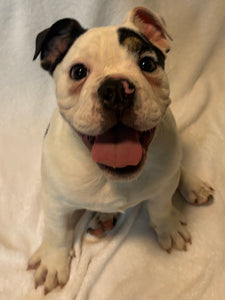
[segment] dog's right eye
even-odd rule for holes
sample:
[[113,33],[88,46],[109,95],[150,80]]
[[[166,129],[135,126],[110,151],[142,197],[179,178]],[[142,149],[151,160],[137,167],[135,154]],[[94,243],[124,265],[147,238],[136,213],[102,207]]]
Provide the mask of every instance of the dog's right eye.
[[80,80],[84,78],[88,75],[88,70],[86,66],[82,64],[77,64],[73,66],[72,67],[70,71],[70,75],[71,79],[76,80]]

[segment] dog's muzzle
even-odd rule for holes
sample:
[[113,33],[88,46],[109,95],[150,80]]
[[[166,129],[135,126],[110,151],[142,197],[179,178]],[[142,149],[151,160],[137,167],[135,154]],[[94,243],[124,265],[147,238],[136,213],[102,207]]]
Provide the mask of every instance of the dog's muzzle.
[[109,109],[115,112],[120,113],[131,106],[132,106],[134,100],[136,89],[133,83],[131,83],[128,79],[124,78],[110,78],[112,77],[105,79],[101,84],[98,90],[98,94],[100,101],[102,104],[104,108]]
[[111,76],[107,76],[101,83],[97,91],[100,103],[104,109],[110,111],[113,115],[117,117],[117,121],[113,126],[102,133],[95,136],[89,136],[77,131],[83,142],[91,152],[91,156],[94,162],[98,164],[99,167],[113,178],[132,178],[137,175],[144,165],[147,155],[148,147],[154,137],[155,127],[145,131],[139,131],[135,128],[123,123],[123,114],[129,114],[130,110],[134,104],[137,90],[134,84],[130,80],[119,75],[113,75]]

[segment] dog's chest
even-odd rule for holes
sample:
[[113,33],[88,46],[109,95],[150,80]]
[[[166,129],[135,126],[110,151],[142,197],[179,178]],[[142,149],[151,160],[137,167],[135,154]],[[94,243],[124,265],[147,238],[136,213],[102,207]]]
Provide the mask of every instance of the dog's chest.
[[[51,190],[54,191],[56,197],[60,197],[67,204],[76,209],[84,209],[103,212],[123,212],[128,208],[136,205],[142,201],[148,199],[150,195],[152,195],[158,184],[155,179],[150,176],[147,171],[144,170],[141,176],[136,180],[124,182],[117,182],[107,179],[98,168],[90,160],[86,161],[85,155],[80,154],[79,160],[73,160],[71,157],[69,161],[64,157],[64,159],[55,161],[52,156],[50,158],[46,157],[44,152],[43,167],[43,172],[44,182],[47,183],[47,187],[52,186]],[[64,150],[64,156],[66,154]]]

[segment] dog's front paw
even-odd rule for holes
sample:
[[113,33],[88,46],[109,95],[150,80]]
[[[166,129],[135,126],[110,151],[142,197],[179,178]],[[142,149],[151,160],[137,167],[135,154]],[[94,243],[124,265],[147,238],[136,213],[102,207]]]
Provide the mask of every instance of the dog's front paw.
[[48,293],[58,286],[63,287],[67,282],[69,278],[70,270],[71,260],[74,254],[67,248],[59,248],[48,246],[43,243],[37,251],[33,255],[30,259],[28,263],[28,270],[32,269],[36,270],[34,275],[35,287],[36,288],[41,285],[44,285],[44,293],[46,294]]
[[154,228],[157,234],[157,238],[159,243],[161,247],[167,251],[169,253],[171,252],[172,248],[174,248],[178,250],[187,250],[187,243],[191,243],[191,237],[186,227],[187,224],[183,216],[175,209],[173,209],[171,213],[168,217],[158,220],[157,224],[154,225]]

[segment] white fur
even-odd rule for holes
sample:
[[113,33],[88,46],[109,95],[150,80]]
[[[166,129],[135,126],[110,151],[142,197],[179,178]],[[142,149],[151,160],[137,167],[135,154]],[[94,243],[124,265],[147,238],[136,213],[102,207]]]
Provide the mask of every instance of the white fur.
[[[63,60],[57,67],[54,73],[58,103],[59,108],[55,112],[50,123],[49,130],[44,141],[42,163],[42,187],[41,194],[45,218],[45,230],[42,244],[29,261],[29,268],[37,268],[35,276],[36,287],[44,282],[46,293],[58,285],[63,285],[68,281],[73,244],[73,230],[79,216],[74,217],[74,212],[79,215],[79,210],[83,209],[107,213],[125,212],[126,209],[145,200],[150,217],[150,223],[156,231],[159,243],[165,250],[170,251],[172,247],[182,250],[186,250],[186,245],[191,239],[183,217],[172,205],[172,197],[179,184],[181,169],[181,148],[174,119],[168,106],[170,102],[168,81],[164,70],[160,68],[150,74],[143,74],[137,64],[137,58],[129,53],[125,47],[118,44],[117,26],[98,28],[90,30],[79,38],[70,49]],[[102,171],[92,159],[90,152],[74,129],[89,135],[98,135],[116,124],[116,120],[109,118],[107,111],[102,111],[97,95],[97,90],[104,77],[121,74],[133,82],[136,87],[136,96],[132,107],[127,114],[123,115],[121,122],[141,132],[156,126],[155,136],[150,144],[146,161],[142,170],[130,179],[112,178]],[[76,63],[83,63],[88,67],[89,71],[87,78],[77,82],[69,78],[69,69]],[[205,202],[213,192],[207,188],[198,180],[194,190],[195,194],[200,192],[201,203]],[[193,179],[189,176],[182,176],[182,190],[185,195],[191,195]],[[159,79],[160,84],[150,84],[149,79]]]

